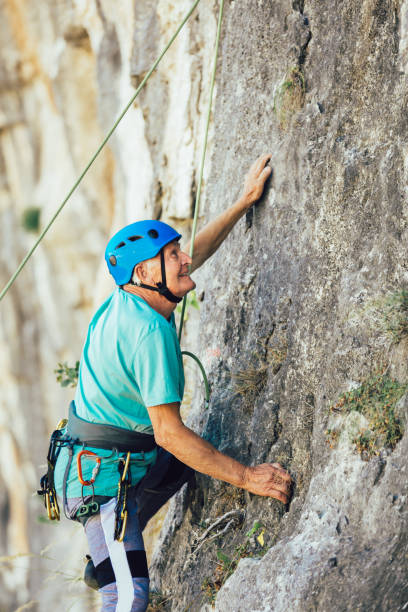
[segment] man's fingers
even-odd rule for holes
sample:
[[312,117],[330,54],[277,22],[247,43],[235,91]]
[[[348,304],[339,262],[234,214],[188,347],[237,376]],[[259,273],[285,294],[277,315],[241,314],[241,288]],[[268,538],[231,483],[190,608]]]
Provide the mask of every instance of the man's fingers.
[[280,491],[281,492],[286,495],[290,495],[291,491],[291,484],[282,480],[279,481],[275,479],[273,479],[273,488]]
[[272,463],[274,464],[270,464],[278,470],[281,476],[284,480],[288,482],[292,482],[292,478],[288,472],[278,463]]
[[256,161],[258,171],[260,172],[264,169],[267,162],[271,159],[272,155],[270,154],[265,154],[258,158],[257,163]]
[[268,463],[246,468],[247,482],[245,488],[251,492],[260,495],[273,497],[284,503],[288,503],[292,495],[292,481],[290,475],[278,464],[272,464]]
[[271,489],[269,496],[280,501],[284,504],[287,504],[289,501],[289,496],[280,491],[275,489]]
[[272,158],[272,154],[264,154],[261,156],[256,160],[255,161],[251,167],[250,172],[252,172],[258,175],[262,172],[265,167],[265,164]]

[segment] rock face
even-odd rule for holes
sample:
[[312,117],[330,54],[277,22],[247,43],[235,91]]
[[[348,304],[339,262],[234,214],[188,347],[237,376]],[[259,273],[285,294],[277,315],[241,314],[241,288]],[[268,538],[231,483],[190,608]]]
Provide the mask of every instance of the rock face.
[[[172,499],[151,568],[153,583],[167,600],[161,607],[177,611],[215,608],[223,612],[284,610],[405,610],[408,602],[406,545],[407,521],[407,412],[408,354],[407,331],[407,144],[408,2],[395,0],[329,1],[226,1],[216,94],[201,220],[213,218],[237,197],[245,171],[256,155],[271,150],[273,174],[262,201],[239,223],[217,253],[196,274],[200,306],[199,334],[191,316],[185,340],[203,356],[212,385],[211,406],[204,411],[199,384],[191,404],[188,423],[218,448],[246,464],[279,461],[295,478],[294,498],[288,508],[202,476]],[[59,221],[0,307],[2,397],[0,439],[3,532],[0,538],[1,554],[39,553],[49,540],[50,526],[34,526],[39,507],[31,497],[47,437],[70,395],[56,388],[52,371],[58,360],[77,359],[92,308],[108,290],[104,278],[101,256],[106,239],[123,221],[155,215],[188,232],[196,188],[196,171],[202,140],[217,7],[202,3]],[[41,218],[48,219],[189,7],[189,2],[150,1],[113,3],[109,1],[34,4],[2,0],[0,34],[3,45],[0,78],[0,151],[3,284],[11,274],[33,239],[21,228],[20,216],[27,207],[41,208]],[[40,610],[67,597],[64,586],[39,587],[35,559],[23,567],[9,562],[1,576],[1,609],[12,610],[28,601]],[[92,609],[93,603],[82,598],[75,610]]]
[[[365,422],[351,430],[346,421],[362,415],[353,409],[347,418],[329,410],[346,390],[365,387],[363,381],[379,368],[407,383],[406,348],[403,332],[391,338],[386,324],[387,294],[400,291],[407,283],[406,126],[406,3],[373,1],[355,2],[229,2],[225,19],[214,130],[216,135],[207,208],[209,218],[236,195],[244,167],[254,154],[269,149],[273,154],[274,175],[264,199],[197,276],[199,289],[206,289],[201,315],[200,352],[206,356],[213,392],[209,412],[196,410],[191,423],[220,449],[248,464],[277,460],[293,473],[296,483],[294,497],[287,511],[276,501],[254,497],[200,475],[196,489],[185,491],[174,505],[174,520],[169,514],[153,575],[163,591],[173,596],[171,610],[201,609],[213,599],[219,611],[320,610],[402,610],[406,606],[407,448],[406,434],[394,449],[361,458],[352,441]],[[208,543],[198,547],[205,529],[226,512],[242,508],[246,515],[240,526],[233,524],[216,540],[209,537],[224,530],[228,521],[208,534]],[[262,523],[264,548],[256,538],[245,536],[257,522]],[[338,427],[339,441],[330,449],[326,430]],[[230,578],[229,571],[246,554]]]

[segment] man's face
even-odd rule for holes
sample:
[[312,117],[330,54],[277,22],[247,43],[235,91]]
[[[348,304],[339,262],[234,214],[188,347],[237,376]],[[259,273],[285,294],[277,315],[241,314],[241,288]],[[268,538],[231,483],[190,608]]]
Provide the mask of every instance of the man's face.
[[[190,257],[180,249],[179,241],[174,241],[164,246],[164,254],[166,277],[166,284],[170,291],[177,297],[182,297],[196,287],[195,282],[189,277],[188,267],[192,261]],[[149,272],[154,283],[161,282],[161,271],[160,254],[152,259],[149,268]]]

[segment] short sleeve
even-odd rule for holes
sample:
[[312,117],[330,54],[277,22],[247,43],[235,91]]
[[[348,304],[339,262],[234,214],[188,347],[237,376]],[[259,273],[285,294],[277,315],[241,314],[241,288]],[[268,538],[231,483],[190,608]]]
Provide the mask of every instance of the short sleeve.
[[183,393],[182,366],[180,362],[173,329],[160,326],[149,333],[138,345],[133,364],[134,374],[143,401],[146,407],[177,402],[181,402]]

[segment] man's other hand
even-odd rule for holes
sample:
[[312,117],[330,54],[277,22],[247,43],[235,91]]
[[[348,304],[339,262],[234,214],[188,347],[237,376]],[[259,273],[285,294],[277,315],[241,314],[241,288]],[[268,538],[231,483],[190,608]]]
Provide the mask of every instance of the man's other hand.
[[282,467],[279,463],[269,464],[270,463],[245,468],[245,481],[243,488],[254,494],[272,497],[280,501],[285,504],[289,502],[291,495],[292,478]]
[[240,199],[245,207],[249,209],[261,196],[264,190],[265,183],[272,173],[271,167],[266,165],[272,156],[269,154],[264,154],[257,159],[251,167],[245,179],[243,191]]

